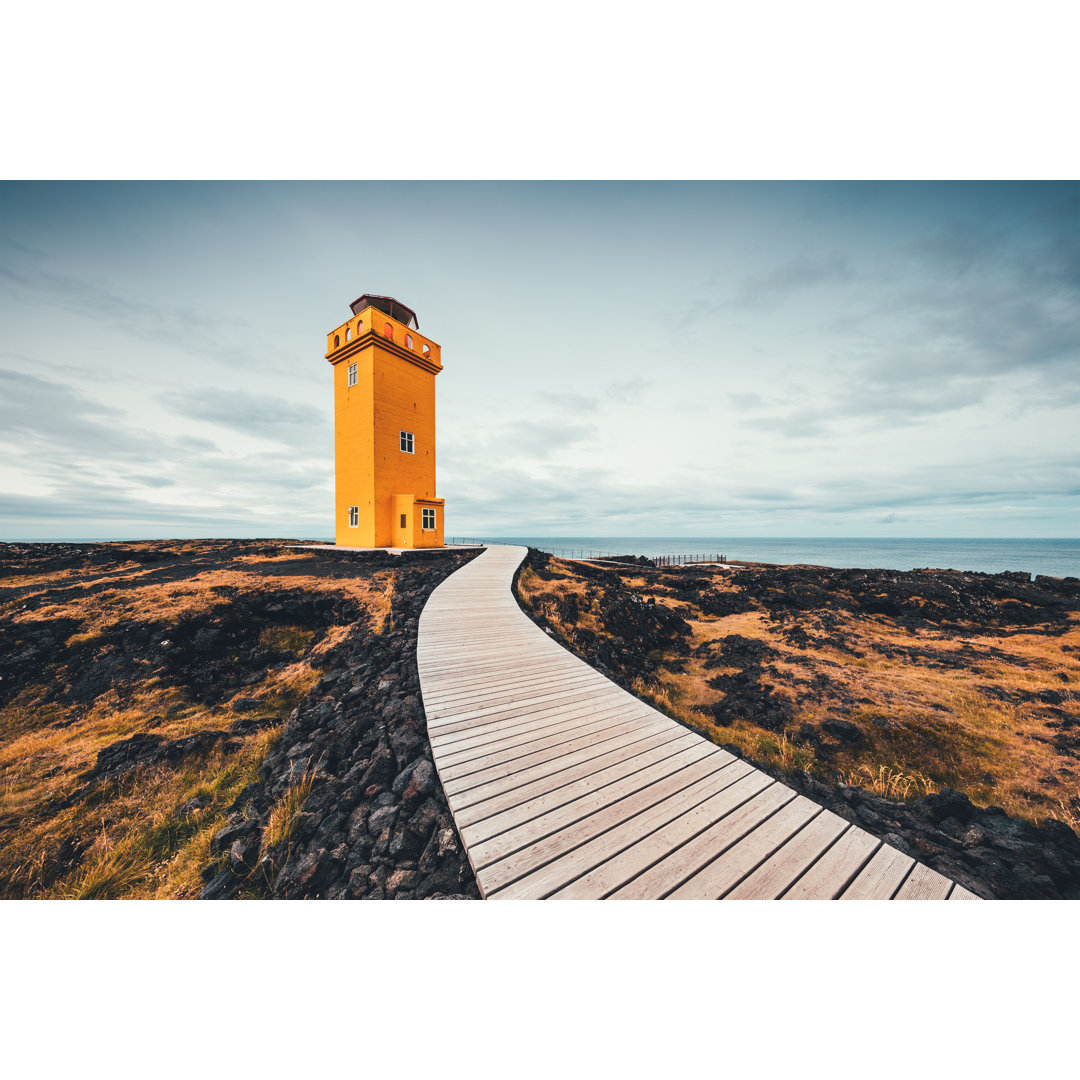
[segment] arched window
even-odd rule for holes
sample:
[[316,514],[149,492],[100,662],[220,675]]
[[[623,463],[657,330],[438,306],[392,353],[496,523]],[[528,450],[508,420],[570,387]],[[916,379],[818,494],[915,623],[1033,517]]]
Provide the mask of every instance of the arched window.
[[410,334],[406,334],[405,339],[406,348],[413,349],[413,340]]
[[334,347],[336,348],[340,346],[340,339],[338,335],[334,335]]
[[431,353],[430,347],[427,343],[423,343],[422,350],[424,357],[430,357]]
[[345,332],[345,339],[347,343],[350,339],[351,331],[351,327],[346,327]]
[[392,325],[388,323],[384,325],[384,331],[383,329],[384,336],[392,340],[393,340],[393,330]]
[[363,331],[363,324],[361,320],[358,320],[356,327],[356,336],[358,337],[362,335]]

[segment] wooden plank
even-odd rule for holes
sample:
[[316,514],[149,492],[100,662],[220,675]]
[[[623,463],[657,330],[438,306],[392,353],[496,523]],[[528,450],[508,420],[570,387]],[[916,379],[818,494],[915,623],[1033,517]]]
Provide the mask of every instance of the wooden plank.
[[614,899],[657,899],[665,896],[725,850],[753,831],[795,797],[794,791],[756,770],[749,775],[759,789],[751,799],[742,801],[734,811],[720,805],[709,824],[687,842],[673,848],[668,844],[666,852],[658,840],[649,869],[612,894]]
[[587,707],[568,717],[546,718],[529,722],[512,730],[499,726],[481,734],[454,742],[441,743],[439,748],[440,760],[448,766],[519,746],[523,746],[540,739],[570,731],[581,730],[613,713],[624,711],[626,707],[621,706],[598,713]]
[[468,706],[499,699],[513,700],[513,696],[545,686],[564,689],[588,685],[604,691],[604,680],[596,672],[585,672],[547,673],[519,677],[505,676],[501,679],[474,680],[472,684],[449,692],[432,695],[425,701],[425,705],[440,709],[458,704]]
[[492,670],[468,670],[458,674],[443,676],[433,682],[432,691],[436,697],[441,697],[445,694],[479,685],[486,686],[493,685],[504,679],[514,681],[531,678],[558,677],[570,674],[577,670],[576,666],[565,661],[556,662],[546,661],[541,664],[522,664],[508,671],[505,665],[500,665]]
[[432,733],[430,738],[433,748],[437,748],[437,756],[441,759],[444,753],[450,753],[464,741],[473,738],[489,737],[494,738],[505,737],[550,723],[592,717],[601,718],[619,712],[627,716],[648,715],[648,708],[636,700],[616,702],[600,706],[587,700],[568,706],[562,706],[533,713],[525,713],[516,717],[468,724]]
[[500,898],[537,899],[553,893],[624,850],[638,840],[683,815],[708,798],[725,780],[724,769],[735,768],[736,763],[725,762],[711,772],[712,758],[706,759],[680,774],[676,781],[662,784],[663,798],[656,802],[657,792],[653,790],[627,800],[617,814],[598,814],[566,830],[479,872],[477,878],[486,895]]
[[801,900],[836,899],[853,880],[883,843],[853,824],[826,853],[781,896],[782,900]]
[[568,715],[582,710],[595,712],[620,707],[632,707],[649,711],[649,706],[632,696],[617,692],[600,695],[590,694],[576,694],[561,700],[556,699],[537,705],[511,705],[497,713],[488,713],[463,719],[453,716],[447,716],[433,722],[429,730],[444,743],[449,736],[464,736],[480,733],[485,730],[509,730],[512,725],[559,714]]
[[445,669],[457,665],[470,658],[481,658],[487,661],[503,660],[509,661],[516,657],[548,655],[553,657],[562,646],[545,637],[540,639],[515,635],[503,638],[499,644],[481,649],[453,639],[435,644],[427,644],[417,649],[417,661],[434,661],[437,666]]
[[617,696],[619,692],[617,687],[605,693],[599,693],[591,687],[583,687],[539,693],[512,699],[502,703],[485,705],[475,708],[440,710],[437,706],[431,711],[431,721],[437,725],[439,720],[451,719],[456,721],[506,715],[515,711],[521,711],[530,707],[556,702],[567,702],[580,700],[590,697],[596,698]]
[[460,789],[456,782],[478,774],[488,775],[492,770],[512,763],[517,767],[524,768],[574,750],[598,744],[604,739],[638,727],[641,722],[637,717],[623,718],[614,716],[604,719],[591,721],[564,731],[537,733],[536,738],[532,741],[454,761],[441,760],[439,772],[447,791]]
[[491,817],[540,798],[555,797],[565,788],[592,783],[592,778],[601,776],[609,769],[623,764],[630,765],[643,753],[676,737],[675,731],[670,728],[661,728],[654,734],[625,746],[617,746],[594,759],[590,759],[562,771],[554,778],[543,776],[528,784],[506,786],[467,806],[453,805],[453,812],[459,831]]
[[440,764],[439,775],[448,796],[454,796],[457,804],[463,806],[477,800],[472,789],[481,788],[487,791],[492,783],[502,785],[507,781],[514,785],[528,781],[542,775],[552,775],[565,767],[596,757],[620,744],[628,744],[664,729],[663,724],[647,718],[632,718],[621,722],[596,737],[590,736],[524,757],[502,762],[478,771],[472,770],[460,776],[453,770],[445,770],[451,774],[446,776]]
[[[557,833],[561,833],[578,823],[615,807],[632,795],[638,795],[645,789],[656,790],[661,783],[676,777],[685,778],[688,770],[699,762],[716,757],[715,768],[722,768],[727,762],[719,758],[727,752],[709,753],[708,748],[700,742],[696,745],[688,746],[678,754],[632,774],[617,782],[594,790],[582,797],[552,810],[531,817],[487,840],[470,844],[470,853],[477,868],[496,862]],[[530,805],[526,811],[531,815],[535,807]],[[732,761],[736,760],[730,755],[726,755]]]
[[669,729],[664,724],[643,722],[641,726],[604,741],[520,771],[505,769],[487,781],[453,794],[452,803],[456,817],[473,805],[516,788],[528,786],[537,780],[544,779],[550,787],[560,786],[565,780],[560,774],[579,765],[605,758],[609,753],[618,752],[625,758],[637,752],[632,748],[644,739]]
[[955,884],[948,898],[950,901],[955,900],[981,900],[982,898],[958,884]]
[[489,839],[535,818],[604,789],[623,779],[637,775],[653,765],[671,762],[673,767],[682,767],[682,757],[688,748],[699,749],[702,741],[688,731],[679,735],[672,732],[662,732],[637,745],[642,748],[636,755],[624,758],[579,780],[575,781],[497,813],[461,829],[462,840],[469,846]]
[[[432,673],[422,664],[418,668],[421,677],[422,691],[426,687],[428,693],[439,693],[446,684],[452,689],[479,683],[484,684],[490,680],[506,677],[509,667],[501,661],[486,667],[482,662],[464,663],[460,662],[444,673]],[[556,677],[573,669],[562,657],[555,660],[549,658],[543,661],[525,660],[511,666],[515,672],[519,672],[523,675],[549,675]]]
[[945,900],[953,886],[953,882],[924,864],[916,863],[910,874],[893,899],[900,900]]
[[728,892],[813,819],[822,812],[821,807],[803,796],[798,796],[761,823],[753,831],[702,868],[692,877],[667,895],[673,899],[717,899]]
[[840,896],[840,900],[886,900],[891,898],[915,864],[915,860],[889,845],[884,844]]
[[[599,899],[607,896],[634,879],[708,828],[751,801],[775,783],[772,779],[743,761],[736,760],[718,775],[709,795],[706,799],[667,823],[636,840],[623,850],[551,894],[551,899]],[[645,884],[641,894],[648,898],[652,886]]]
[[725,895],[726,899],[772,900],[778,897],[809,867],[818,860],[849,827],[849,823],[826,809],[820,813],[755,870]]

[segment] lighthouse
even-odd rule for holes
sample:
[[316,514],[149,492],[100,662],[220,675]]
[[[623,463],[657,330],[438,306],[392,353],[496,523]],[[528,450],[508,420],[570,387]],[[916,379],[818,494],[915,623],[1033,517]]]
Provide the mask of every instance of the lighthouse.
[[352,317],[328,334],[326,358],[332,366],[334,393],[335,499],[335,543],[340,546],[415,548],[444,545],[443,500],[435,498],[435,377],[442,369],[439,345],[420,334],[416,312],[392,297],[364,294],[351,304]]

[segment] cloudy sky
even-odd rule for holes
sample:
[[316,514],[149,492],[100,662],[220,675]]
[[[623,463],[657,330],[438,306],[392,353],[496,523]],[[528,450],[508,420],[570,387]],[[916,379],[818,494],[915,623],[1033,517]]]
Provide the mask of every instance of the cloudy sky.
[[1069,183],[412,183],[8,183],[0,185],[0,539],[244,535],[329,536],[332,525],[332,399],[324,335],[348,316],[348,302],[365,291],[394,295],[418,311],[421,330],[443,346],[444,371],[438,378],[438,493],[447,500],[447,535],[732,536],[1080,536],[1080,184]]

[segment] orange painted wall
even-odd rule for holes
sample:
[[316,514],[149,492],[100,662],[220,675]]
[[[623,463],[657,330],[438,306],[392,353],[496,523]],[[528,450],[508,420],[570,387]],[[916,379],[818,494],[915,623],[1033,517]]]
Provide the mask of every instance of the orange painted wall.
[[[335,543],[350,546],[442,546],[444,540],[443,503],[435,498],[435,376],[441,369],[441,349],[436,343],[370,307],[329,334],[327,358],[333,366],[335,408]],[[414,500],[424,500],[436,510],[437,529],[423,531],[421,508]],[[400,529],[400,508],[395,508],[395,497],[410,495],[406,530]],[[401,430],[414,434],[414,453],[401,451]],[[353,505],[359,506],[359,527],[350,527],[348,510]],[[348,367],[357,364],[357,385],[348,387]],[[391,326],[392,339],[384,337],[384,326]]]

